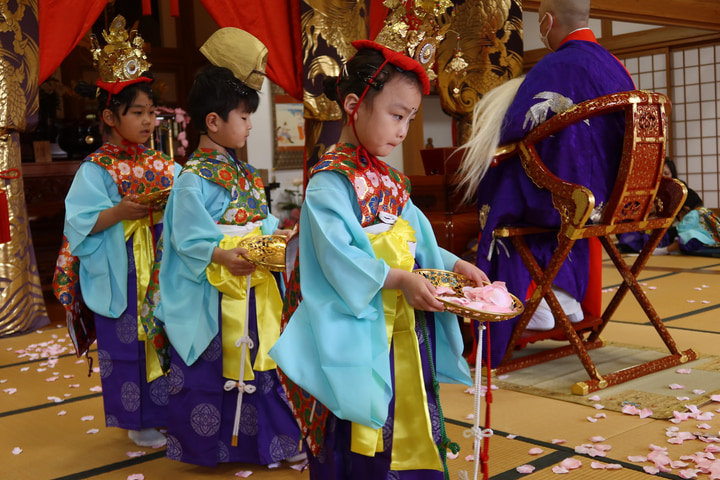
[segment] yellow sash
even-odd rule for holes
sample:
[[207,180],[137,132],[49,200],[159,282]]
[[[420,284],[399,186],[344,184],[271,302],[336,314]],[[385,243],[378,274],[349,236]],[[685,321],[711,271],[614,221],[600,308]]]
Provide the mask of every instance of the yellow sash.
[[[415,312],[405,299],[400,290],[383,289],[382,294],[388,343],[394,345],[394,388],[395,410],[389,414],[394,416],[391,462],[391,470],[409,470],[424,469],[443,470],[436,445],[433,439],[431,422],[428,409],[418,342],[415,332]],[[414,229],[400,217],[391,229],[381,234],[367,234],[377,258],[385,260],[391,267],[411,271],[414,265],[414,259],[408,247],[408,241],[415,241]],[[351,446],[353,452],[369,456],[384,450],[382,428],[376,430],[353,422]]]
[[149,382],[163,375],[157,354],[152,346],[147,341],[145,330],[141,322],[141,312],[152,273],[154,258],[154,247],[151,227],[162,221],[163,211],[152,211],[153,222],[150,221],[150,215],[138,220],[123,220],[125,243],[132,235],[133,247],[133,254],[136,271],[137,305],[137,320],[138,340],[144,343],[146,359],[146,377]]
[[[243,336],[245,327],[247,302],[246,293],[246,276],[234,276],[223,266],[212,263],[206,268],[207,280],[223,294],[221,303],[222,319],[223,374],[225,378],[239,380],[241,349],[235,343]],[[275,279],[269,271],[259,267],[251,276],[251,287],[255,289],[258,337],[259,343],[254,364],[251,366],[251,357],[248,353],[245,358],[244,380],[254,380],[253,370],[266,371],[276,368],[276,364],[267,353],[280,336],[280,317],[282,309],[282,300]],[[259,227],[242,237],[236,236],[225,236],[219,246],[224,249],[234,249],[243,238],[262,235]]]

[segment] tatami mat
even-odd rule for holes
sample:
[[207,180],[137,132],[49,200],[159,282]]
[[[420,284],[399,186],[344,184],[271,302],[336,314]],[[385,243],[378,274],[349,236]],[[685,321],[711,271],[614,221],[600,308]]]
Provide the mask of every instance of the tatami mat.
[[[0,339],[0,462],[0,480],[76,480],[88,478],[103,480],[125,480],[141,473],[145,480],[237,479],[236,472],[252,471],[252,479],[309,479],[308,471],[299,472],[285,465],[273,470],[252,465],[228,464],[213,468],[204,468],[167,460],[162,449],[139,448],[129,441],[124,431],[104,427],[101,395],[94,389],[101,384],[97,372],[88,378],[88,364],[76,358],[66,338],[64,328],[46,328],[41,332]],[[648,477],[641,469],[651,463],[630,461],[627,457],[648,455],[651,443],[666,448],[672,460],[703,450],[709,443],[691,439],[678,446],[668,443],[668,428],[719,435],[720,415],[703,422],[691,419],[679,424],[594,408],[590,400],[585,404],[577,404],[512,390],[493,390],[491,425],[496,434],[490,439],[489,462],[490,479],[497,480],[558,478],[551,468],[570,456],[581,460],[583,465],[563,478],[633,480]],[[693,348],[702,354],[720,356],[719,310],[713,308],[720,303],[720,263],[719,259],[678,256],[651,257],[642,279],[647,293],[681,350]],[[473,396],[465,392],[466,386],[443,385],[441,395],[448,436],[463,447],[458,457],[448,461],[451,479],[459,479],[458,471],[465,470],[473,478],[473,463],[465,458],[472,453],[472,439],[463,435],[472,423]],[[611,343],[630,344],[648,349],[665,348],[662,342],[629,294],[603,333],[603,338]],[[603,437],[602,443],[612,446],[604,459],[574,453],[577,446],[592,443],[592,437]],[[606,260],[603,285],[610,290],[620,284],[620,278]],[[694,371],[697,375],[683,377],[686,388],[699,389],[706,387],[702,372]],[[57,363],[22,355],[21,350],[59,354]],[[614,471],[591,469],[592,461],[621,464],[624,468]],[[533,474],[519,474],[515,468],[527,463],[537,468]],[[600,402],[609,401],[612,390],[596,392]],[[711,413],[720,407],[720,402],[698,407]],[[676,467],[671,474],[658,474],[663,478],[680,478]],[[530,453],[534,447],[544,451],[537,456]],[[612,293],[603,293],[603,301],[608,302]],[[15,447],[22,449],[21,454],[12,453]],[[700,429],[704,422],[711,428]],[[143,456],[135,457],[136,452],[144,452]],[[697,478],[708,478],[701,472]],[[58,311],[49,304],[49,311]]]

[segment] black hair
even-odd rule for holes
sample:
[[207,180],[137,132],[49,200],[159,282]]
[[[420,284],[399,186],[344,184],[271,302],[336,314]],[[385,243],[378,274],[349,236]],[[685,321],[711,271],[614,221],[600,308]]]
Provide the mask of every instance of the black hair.
[[665,160],[665,165],[667,165],[671,172],[672,179],[673,178],[678,178],[677,175],[677,169],[676,165],[674,161],[668,157],[666,157]]
[[199,132],[203,133],[207,131],[206,124],[206,116],[211,113],[216,113],[226,122],[230,112],[242,105],[249,113],[253,113],[257,110],[259,103],[259,93],[238,80],[228,68],[211,65],[206,65],[196,76],[187,99],[188,111],[193,125]]
[[360,97],[369,84],[370,88],[362,101],[371,105],[375,97],[382,89],[385,84],[397,75],[400,75],[409,81],[415,84],[422,90],[422,86],[419,78],[415,72],[403,70],[389,63],[384,64],[380,73],[376,73],[385,60],[384,56],[377,50],[365,48],[358,51],[344,66],[338,81],[338,77],[326,77],[323,82],[323,89],[326,96],[330,99],[338,103],[345,119],[347,115],[343,107],[344,99],[350,94],[354,94]]
[[688,187],[687,188],[688,192],[683,208],[687,207],[689,211],[703,206],[703,201],[696,191]]
[[[151,86],[153,82],[141,82],[132,84],[122,89],[119,93],[112,95],[107,91],[95,85],[80,81],[75,87],[75,91],[82,96],[89,98],[97,98],[97,105],[99,118],[102,118],[102,113],[105,109],[109,109],[116,118],[126,114],[130,107],[136,99],[139,92],[145,92],[153,103],[156,104],[156,99]],[[102,121],[103,132],[107,134],[113,130]],[[145,72],[141,75],[152,80],[154,76],[149,72]]]

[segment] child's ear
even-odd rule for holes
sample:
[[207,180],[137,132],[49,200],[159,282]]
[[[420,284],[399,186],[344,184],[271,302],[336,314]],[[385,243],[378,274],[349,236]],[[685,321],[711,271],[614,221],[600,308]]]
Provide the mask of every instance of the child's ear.
[[206,115],[205,119],[206,131],[216,133],[219,128],[219,122],[221,119],[219,115],[215,112],[211,112]]
[[101,117],[104,123],[111,127],[115,127],[116,125],[116,121],[115,116],[111,110],[109,109],[104,109],[101,114]]
[[359,98],[356,94],[348,94],[343,102],[343,107],[348,117],[355,111],[359,102]]

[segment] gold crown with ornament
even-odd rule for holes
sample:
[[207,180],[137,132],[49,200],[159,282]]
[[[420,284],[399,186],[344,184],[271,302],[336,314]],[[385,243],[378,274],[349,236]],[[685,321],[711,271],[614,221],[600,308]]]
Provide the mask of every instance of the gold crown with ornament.
[[374,41],[396,52],[403,52],[418,62],[424,69],[430,81],[434,80],[438,77],[433,70],[437,49],[450,27],[451,19],[454,14],[454,6],[452,0],[384,0],[383,5],[390,9],[383,28]]
[[128,34],[125,27],[127,22],[123,16],[117,15],[112,21],[108,30],[102,32],[103,37],[107,43],[104,48],[100,47],[95,35],[90,36],[93,64],[100,74],[100,81],[109,84],[120,83],[138,79],[144,73],[148,71],[151,65],[148,61],[143,49],[144,41],[137,31],[133,30]]

